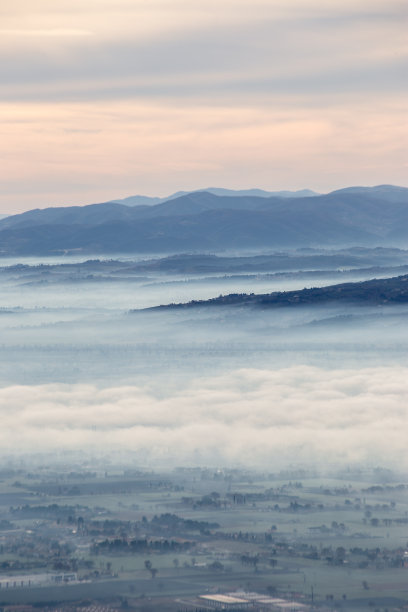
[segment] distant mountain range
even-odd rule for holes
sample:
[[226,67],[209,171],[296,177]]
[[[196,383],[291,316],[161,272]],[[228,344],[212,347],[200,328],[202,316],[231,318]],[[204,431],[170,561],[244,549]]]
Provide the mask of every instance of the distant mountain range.
[[206,189],[195,190],[191,192],[185,191],[179,191],[169,196],[161,198],[157,197],[152,197],[140,195],[131,196],[123,199],[111,200],[114,202],[130,206],[149,205],[153,205],[161,203],[181,197],[190,193],[205,192],[210,193],[214,195],[230,197],[251,196],[267,198],[268,197],[282,197],[286,198],[301,197],[308,197],[318,195],[318,193],[307,189],[295,191],[267,191],[259,189],[237,190],[233,190],[222,188],[204,188]]
[[83,206],[37,209],[0,219],[0,255],[52,255],[64,253],[100,254],[182,252],[194,250],[219,251],[224,249],[281,248],[320,246],[381,245],[405,246],[408,241],[408,188],[383,185],[376,187],[353,187],[322,195],[309,195],[274,196],[264,195],[220,195],[209,192],[193,192],[154,204],[141,204],[133,206],[112,202]]
[[398,277],[346,283],[314,288],[282,292],[275,292],[267,294],[231,294],[206,300],[196,300],[186,303],[164,305],[146,309],[146,310],[169,309],[181,309],[203,307],[221,307],[225,306],[244,307],[259,307],[267,309],[274,307],[317,306],[327,304],[350,303],[370,306],[375,305],[398,304],[408,304],[408,274]]

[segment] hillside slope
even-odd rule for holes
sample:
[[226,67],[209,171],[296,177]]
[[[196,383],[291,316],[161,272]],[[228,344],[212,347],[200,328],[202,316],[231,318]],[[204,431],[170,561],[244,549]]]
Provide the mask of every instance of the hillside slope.
[[170,309],[225,306],[237,306],[269,308],[274,307],[289,307],[310,305],[315,306],[331,303],[350,303],[364,305],[408,304],[408,274],[397,277],[357,282],[351,282],[328,286],[293,291],[275,292],[268,294],[231,294],[206,300],[177,304],[171,304],[155,307],[161,309]]

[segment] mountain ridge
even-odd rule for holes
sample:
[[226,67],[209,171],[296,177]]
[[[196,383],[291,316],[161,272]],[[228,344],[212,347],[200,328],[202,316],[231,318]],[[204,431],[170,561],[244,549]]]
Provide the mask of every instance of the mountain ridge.
[[328,246],[405,244],[408,240],[408,188],[382,185],[375,187],[356,187],[339,190],[323,195],[303,197],[260,197],[251,195],[231,196],[215,195],[208,192],[195,192],[153,205],[128,206],[115,202],[68,207],[36,209],[0,220],[0,254],[5,255],[42,255],[72,252],[95,253],[179,252],[188,249],[215,250],[257,248]]
[[[408,302],[408,274],[395,277],[354,282],[348,282],[320,287],[306,288],[299,290],[276,292],[265,294],[227,294],[205,300],[194,300],[185,303],[169,304],[152,307],[143,310],[182,309],[204,307],[223,307],[227,306],[242,307],[260,307],[264,308],[277,307],[288,307],[312,305],[318,305],[343,302],[366,305],[404,304]],[[131,312],[139,312],[135,310]]]
[[207,192],[216,195],[231,197],[251,196],[262,197],[283,197],[287,198],[298,197],[308,197],[321,194],[309,189],[305,189],[293,191],[288,190],[274,191],[268,191],[255,188],[251,189],[237,190],[222,188],[209,187],[209,188],[198,189],[191,191],[179,191],[164,197],[156,197],[140,195],[129,196],[124,198],[111,200],[111,202],[123,204],[127,206],[152,205],[166,202],[188,194],[200,192]]

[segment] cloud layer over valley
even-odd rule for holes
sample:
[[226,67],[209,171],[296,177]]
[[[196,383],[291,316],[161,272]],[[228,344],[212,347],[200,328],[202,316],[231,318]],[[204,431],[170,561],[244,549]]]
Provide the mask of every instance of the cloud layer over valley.
[[2,454],[13,455],[71,450],[102,454],[122,452],[141,465],[157,466],[197,465],[262,467],[270,470],[290,464],[360,464],[408,467],[406,455],[406,433],[408,425],[408,369],[404,367],[383,367],[354,370],[340,369],[334,370],[305,366],[294,366],[279,370],[243,369],[210,378],[197,378],[164,398],[157,397],[148,387],[124,386],[101,388],[91,385],[72,385],[8,386],[0,390],[1,444]]

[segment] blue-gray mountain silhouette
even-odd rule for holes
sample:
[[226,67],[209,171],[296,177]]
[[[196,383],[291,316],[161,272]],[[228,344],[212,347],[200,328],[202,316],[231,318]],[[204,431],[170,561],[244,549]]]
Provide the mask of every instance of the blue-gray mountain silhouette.
[[266,248],[364,245],[405,246],[408,238],[408,188],[392,186],[379,186],[370,188],[354,187],[336,191],[325,195],[298,197],[222,196],[207,192],[193,192],[153,205],[128,206],[114,202],[83,206],[37,209],[0,220],[0,253],[4,255],[41,255],[71,252],[96,253],[181,252],[186,250],[217,251],[224,249]]

